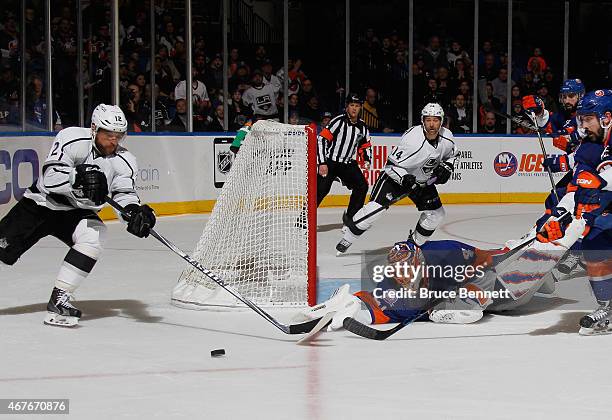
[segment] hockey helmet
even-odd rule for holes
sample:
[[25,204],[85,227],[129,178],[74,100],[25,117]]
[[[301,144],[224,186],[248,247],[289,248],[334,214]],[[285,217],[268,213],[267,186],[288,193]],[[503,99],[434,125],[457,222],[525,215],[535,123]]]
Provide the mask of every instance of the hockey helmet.
[[431,116],[434,117],[438,117],[442,120],[444,120],[444,111],[441,105],[437,103],[427,103],[429,104],[425,105],[421,112],[421,120],[424,121],[425,117]]
[[119,133],[126,133],[128,125],[127,120],[123,112],[119,106],[113,105],[99,104],[93,111],[91,120],[92,126],[92,141],[95,146],[95,141],[96,135],[99,129],[103,129],[109,131]]
[[412,289],[416,289],[419,285],[423,277],[423,273],[425,261],[424,255],[421,249],[411,240],[409,240],[395,243],[388,253],[387,258],[388,263],[394,265],[399,264],[400,268],[395,273],[394,277],[396,281],[404,287]]

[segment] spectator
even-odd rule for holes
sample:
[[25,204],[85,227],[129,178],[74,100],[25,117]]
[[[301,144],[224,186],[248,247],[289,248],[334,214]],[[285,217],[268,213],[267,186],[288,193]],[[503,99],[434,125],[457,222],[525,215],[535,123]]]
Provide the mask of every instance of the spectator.
[[[194,109],[193,110],[194,115],[203,116],[207,114],[211,106],[207,90],[203,82],[196,79],[192,79],[192,100]],[[182,99],[186,99],[186,81],[182,79],[175,88],[174,93],[175,100]],[[195,69],[193,69],[193,75],[195,75]]]
[[468,54],[463,48],[460,42],[455,40],[451,43],[451,47],[447,54],[447,61],[451,67],[456,67],[456,61],[461,59],[463,63],[467,62],[471,62]]
[[511,126],[511,130],[512,134],[527,134],[532,132],[514,121],[515,119],[524,120],[524,115],[522,105],[522,101],[519,97],[518,99],[513,99],[512,104],[512,111],[511,116],[512,114],[513,120]]
[[293,112],[289,114],[289,124],[296,125],[300,124],[301,120],[298,112]]
[[277,76],[272,73],[273,68],[272,63],[270,59],[267,58],[262,61],[261,68],[263,75],[263,81],[264,85],[272,84],[279,92],[283,90],[282,86],[281,81]]
[[307,77],[305,77],[301,84],[301,87],[299,97],[300,106],[303,110],[312,97],[317,97],[316,93],[314,89],[312,81]]
[[454,87],[449,79],[449,71],[445,66],[441,66],[437,68],[436,76],[437,86],[437,91],[440,98],[441,103],[447,104],[451,102],[450,101],[451,92],[455,90]]
[[213,115],[208,117],[206,124],[206,131],[219,132],[225,131],[224,128],[224,107],[222,103],[218,103],[214,108]]
[[143,95],[144,97],[145,92],[145,88],[147,84],[147,78],[145,74],[143,73],[138,73],[134,79],[133,82],[139,89],[142,98]]
[[448,112],[449,122],[449,127],[453,133],[471,133],[472,110],[466,106],[465,97],[461,94],[457,94],[455,97],[455,103],[450,107]]
[[496,115],[492,112],[484,112],[484,121],[479,133],[490,134],[498,134],[503,133],[501,127],[497,122]]
[[178,99],[175,104],[176,108],[176,112],[174,117],[170,123],[167,127],[167,131],[180,132],[187,132],[187,105],[185,99]]
[[238,88],[242,93],[251,87],[250,78],[248,68],[246,65],[240,65],[233,74],[229,81],[230,90],[232,91]]
[[557,102],[549,93],[548,85],[545,83],[541,83],[538,88],[537,95],[541,98],[545,105],[545,109],[554,113],[558,112]]
[[[155,99],[155,113],[154,117],[155,121],[155,131],[164,131],[166,127],[170,122],[168,111],[165,102],[165,98],[159,95],[159,87],[156,83],[155,88],[153,95]],[[145,97],[148,104],[153,103],[151,96],[151,85],[147,84],[145,88]]]
[[428,81],[427,89],[421,103],[420,109],[421,107],[428,103],[436,103],[440,104],[445,109],[447,104],[443,101],[443,97],[438,93],[438,87],[436,79],[430,78]]
[[223,71],[223,62],[220,54],[216,53],[214,56],[209,65],[208,70],[206,73],[205,79],[198,79],[203,81],[210,88],[214,88],[220,90],[222,89],[223,85],[224,76]]
[[184,41],[183,37],[175,33],[175,27],[173,21],[168,21],[165,25],[165,30],[158,41],[159,45],[166,47],[166,48],[169,53],[173,58],[176,52],[175,48],[177,41],[181,42],[184,46]]
[[293,112],[299,112],[299,96],[296,94],[290,94],[288,98],[288,114],[290,114]]
[[467,80],[463,80],[465,81],[460,82],[458,92],[459,93],[463,95],[465,102],[467,108],[473,109],[473,96],[471,93],[471,88],[470,84]]
[[333,116],[331,112],[327,111],[324,111],[322,114],[320,123],[318,129],[319,132],[328,125],[331,120]]
[[177,69],[173,61],[169,57],[168,50],[166,46],[159,46],[157,54],[159,56],[162,68],[168,72],[175,84],[180,80],[181,75]]
[[469,79],[469,76],[466,70],[466,65],[464,60],[459,58],[459,59],[455,60],[455,64],[451,72],[451,78],[454,79],[457,85],[463,81]]
[[263,85],[263,75],[260,70],[256,70],[253,75],[252,80],[252,87],[246,90],[243,95],[243,101],[246,105],[250,106],[253,111],[254,118],[261,119],[278,119],[277,97],[279,92],[271,85]]
[[269,61],[269,59],[267,59],[267,53],[264,45],[259,44],[255,47],[253,64],[254,64],[253,68],[258,69],[262,69],[263,65],[265,61]]
[[[194,78],[203,82],[208,82],[206,69],[207,61],[206,56],[202,53],[198,53],[194,58],[194,70],[195,68]],[[210,84],[207,86],[212,87]]]
[[377,106],[378,96],[376,90],[372,88],[368,88],[366,91],[365,101],[361,111],[361,118],[371,132],[384,132],[386,133],[394,131],[390,128],[385,126],[382,116]]
[[[155,79],[156,83],[159,87],[159,95],[165,98],[169,98],[173,94],[176,83],[173,81],[172,70],[166,66],[163,65],[161,56],[157,55],[156,54],[154,63],[155,75]],[[127,67],[126,69],[126,75],[127,73]]]
[[319,106],[319,100],[317,96],[311,96],[300,114],[305,123],[313,122],[318,123],[321,113]]
[[487,82],[485,86],[485,97],[481,99],[484,104],[492,106],[495,110],[500,111],[502,107],[502,105],[498,98],[496,98],[493,94],[493,86],[491,82]]
[[429,38],[428,46],[424,49],[424,56],[425,66],[428,71],[433,71],[433,69],[446,64],[447,62],[447,56],[445,52],[441,47],[440,40],[438,36],[434,35]]
[[[505,107],[507,96],[508,72],[506,68],[500,68],[498,73],[498,77],[494,79],[491,83],[493,90],[493,96],[499,100],[502,105],[502,109],[505,109]],[[512,86],[516,83],[512,82]]]
[[250,108],[243,103],[242,99],[242,95],[239,89],[233,91],[231,99],[228,104],[229,130],[232,131],[236,131],[240,129],[252,116],[252,112]]
[[547,67],[547,64],[545,60],[542,56],[542,52],[540,48],[536,47],[533,52],[533,56],[530,57],[527,63],[527,69],[531,69],[535,61],[538,61],[539,63],[538,65],[542,72],[546,71]]
[[4,59],[17,59],[19,55],[19,33],[17,30],[17,25],[15,20],[12,16],[7,14],[4,20],[3,30],[0,33],[0,56]]
[[480,71],[480,79],[485,79],[490,82],[497,77],[498,73],[498,69],[496,64],[496,60],[494,54],[490,53],[484,56],[484,63],[482,68]]
[[128,121],[128,131],[141,132],[150,131],[151,110],[148,104],[144,101],[142,99],[140,88],[135,84],[130,84],[127,89],[127,96],[124,100],[122,106]]

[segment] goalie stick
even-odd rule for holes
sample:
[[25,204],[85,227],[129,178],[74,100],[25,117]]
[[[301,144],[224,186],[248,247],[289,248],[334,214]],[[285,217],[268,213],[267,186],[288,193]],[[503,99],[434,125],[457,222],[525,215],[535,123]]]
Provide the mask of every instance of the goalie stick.
[[[421,318],[442,301],[444,299],[436,298],[419,315],[403,321],[391,329],[385,330],[376,329],[362,323],[353,318],[348,317],[343,320],[343,327],[350,332],[365,338],[381,341],[386,339],[393,335],[405,327],[411,324]],[[513,257],[518,251],[534,242],[536,238],[533,236],[526,236],[523,243],[521,243],[504,254],[503,257],[496,265]]]
[[[243,296],[236,290],[224,282],[224,281],[180,249],[170,241],[151,228],[150,234],[167,247],[206,276],[265,319],[285,334],[304,334],[310,332],[322,318],[319,318],[299,324],[287,325],[281,323],[261,308],[247,298]],[[108,204],[129,220],[132,216],[128,211],[110,197],[106,197],[105,200]]]

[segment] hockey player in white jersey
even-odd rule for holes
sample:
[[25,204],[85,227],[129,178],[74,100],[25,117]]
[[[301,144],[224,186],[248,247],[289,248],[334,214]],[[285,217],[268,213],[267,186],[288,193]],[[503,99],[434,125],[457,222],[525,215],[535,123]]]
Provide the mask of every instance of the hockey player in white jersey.
[[105,204],[105,199],[109,194],[132,215],[127,224],[127,231],[139,237],[146,237],[155,223],[154,211],[148,205],[142,205],[135,190],[136,158],[120,144],[127,132],[127,121],[120,107],[101,104],[93,111],[91,128],[71,127],[60,131],[55,138],[38,179],[25,193],[23,197],[0,222],[0,261],[11,266],[29,249],[42,238],[50,235],[56,237],[70,247],[62,263],[47,307],[46,324],[70,327],[77,325],[82,313],[70,301],[75,291],[92,270],[101,253],[107,229],[97,214]]
[[444,111],[438,103],[428,103],[421,112],[422,125],[414,126],[404,133],[397,147],[395,147],[388,158],[384,171],[374,185],[369,202],[352,217],[344,217],[343,239],[335,246],[339,254],[344,253],[358,237],[371,227],[387,208],[401,197],[406,195],[414,202],[421,214],[413,234],[411,234],[409,240],[417,245],[422,245],[429,239],[445,216],[444,210],[435,184],[443,184],[448,181],[454,169],[455,161],[459,153],[451,131],[443,127]]

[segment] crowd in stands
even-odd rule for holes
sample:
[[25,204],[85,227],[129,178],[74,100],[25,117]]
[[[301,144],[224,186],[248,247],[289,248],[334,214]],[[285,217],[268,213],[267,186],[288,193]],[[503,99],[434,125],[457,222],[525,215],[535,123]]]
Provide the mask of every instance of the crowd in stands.
[[[141,2],[125,2],[120,13],[120,104],[128,119],[130,131],[168,131],[187,131],[187,100],[193,101],[193,131],[223,131],[224,112],[223,101],[223,59],[220,45],[209,45],[205,36],[194,31],[191,69],[186,69],[186,54],[184,16],[156,6],[156,38],[150,39],[148,12]],[[412,98],[414,106],[413,122],[418,122],[420,110],[427,102],[439,102],[445,109],[448,127],[455,133],[506,133],[506,120],[487,110],[489,106],[501,112],[517,115],[522,113],[521,97],[535,93],[541,97],[549,110],[556,111],[560,70],[551,68],[541,48],[534,48],[526,63],[513,62],[512,81],[508,81],[507,54],[496,40],[484,40],[475,56],[468,52],[462,40],[433,35],[423,42],[415,42]],[[312,122],[321,124],[342,110],[343,88],[331,93],[318,90],[318,81],[327,76],[318,63],[304,63],[298,56],[290,59],[287,74],[282,67],[282,56],[272,54],[273,45],[251,45],[247,46],[230,46],[228,66],[228,118],[230,131],[235,131],[252,118],[282,118],[286,106],[290,123],[301,124]],[[67,1],[63,6],[53,10],[52,23],[54,109],[56,129],[78,123],[76,82],[80,76],[84,80],[85,115],[99,102],[111,102],[111,38],[109,29],[110,13],[102,1],[92,1],[85,9],[83,18],[84,34],[83,74],[77,74],[76,19],[73,1]],[[372,132],[402,132],[408,127],[408,42],[395,31],[378,34],[371,28],[355,35],[352,44],[351,89],[364,97],[362,116]],[[0,124],[19,124],[19,30],[15,14],[5,12],[0,27],[0,48],[2,55],[0,72]],[[41,10],[27,7],[27,122],[45,128],[47,121],[44,82],[44,42]],[[265,113],[253,105],[259,91],[268,84],[271,98]],[[186,71],[191,71],[193,83],[191,99],[187,93]],[[474,60],[478,62],[477,93],[473,92]],[[288,104],[283,101],[283,80],[288,77]],[[511,83],[511,109],[507,109],[507,83]],[[472,127],[473,107],[477,107],[478,127]],[[155,87],[151,89],[150,68],[154,69]],[[523,128],[512,125],[511,133],[524,133]],[[155,58],[151,64],[151,47]],[[155,112],[152,116],[153,96]]]

